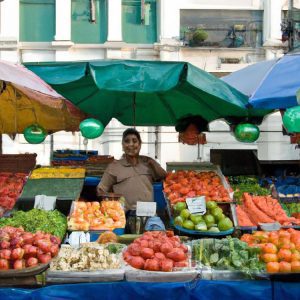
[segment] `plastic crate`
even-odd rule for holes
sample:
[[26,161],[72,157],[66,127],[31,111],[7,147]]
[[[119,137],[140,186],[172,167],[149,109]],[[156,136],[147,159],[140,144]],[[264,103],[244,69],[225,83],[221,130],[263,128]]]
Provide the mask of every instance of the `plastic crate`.
[[4,154],[0,155],[0,172],[22,173],[26,173],[28,174],[35,168],[37,155],[38,154],[35,153],[31,154]]
[[153,186],[154,196],[154,200],[157,204],[157,213],[164,212],[166,208],[166,201],[163,192],[163,185],[160,181],[160,183],[154,183]]

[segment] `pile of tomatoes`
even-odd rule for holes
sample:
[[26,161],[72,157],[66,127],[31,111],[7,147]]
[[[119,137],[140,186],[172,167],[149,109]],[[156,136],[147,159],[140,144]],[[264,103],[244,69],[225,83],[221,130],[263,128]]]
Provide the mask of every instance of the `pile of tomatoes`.
[[268,232],[258,231],[252,234],[244,234],[241,238],[242,241],[247,242],[249,246],[253,246],[260,247],[261,249],[260,259],[266,263],[266,269],[268,273],[278,273],[300,272],[300,231],[291,228],[286,230],[282,229],[278,231]]
[[178,202],[185,202],[186,197],[206,196],[206,201],[214,200],[220,202],[227,202],[231,201],[229,193],[227,189],[223,185],[221,179],[218,174],[212,171],[204,172],[199,172],[191,170],[189,171],[182,171],[184,170],[172,173],[168,173],[168,174],[164,182],[164,191],[172,205]]

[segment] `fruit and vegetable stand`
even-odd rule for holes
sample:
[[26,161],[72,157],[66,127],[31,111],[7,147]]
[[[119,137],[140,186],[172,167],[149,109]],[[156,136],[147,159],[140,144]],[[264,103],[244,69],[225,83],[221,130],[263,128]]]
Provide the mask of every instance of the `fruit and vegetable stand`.
[[[184,169],[173,167],[164,181],[161,194],[165,202],[167,211],[166,232],[148,231],[141,235],[124,235],[125,215],[120,198],[87,201],[80,195],[85,175],[84,165],[43,167],[31,170],[23,182],[23,190],[18,192],[16,205],[8,217],[1,217],[0,223],[0,297],[4,299],[62,298],[75,299],[92,295],[101,295],[108,299],[148,298],[161,297],[168,299],[215,299],[219,297],[249,299],[299,299],[300,279],[300,236],[298,216],[289,214],[281,201],[271,197],[269,190],[259,186],[257,178],[239,176],[226,179],[217,166],[206,164],[191,164]],[[58,195],[57,203],[67,199],[68,203],[61,212],[57,204],[55,210],[47,211],[33,207],[35,195],[43,192],[48,196]],[[204,197],[205,211],[195,212],[189,200]],[[260,230],[266,226],[276,224],[282,228],[272,231]],[[21,207],[25,200],[31,201],[32,207]],[[3,178],[10,178],[7,173]]]

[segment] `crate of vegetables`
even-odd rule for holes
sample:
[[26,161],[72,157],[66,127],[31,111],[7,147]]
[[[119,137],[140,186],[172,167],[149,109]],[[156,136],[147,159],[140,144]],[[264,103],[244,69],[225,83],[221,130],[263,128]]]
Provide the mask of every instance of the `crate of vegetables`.
[[278,280],[290,280],[290,279],[298,281],[300,280],[300,231],[291,228],[289,229],[282,229],[270,232],[257,231],[252,234],[245,234],[241,237],[241,241],[247,243],[250,248],[257,247],[261,248],[259,258],[260,262],[264,265],[262,277],[266,277]]
[[270,224],[278,222],[283,226],[300,226],[300,220],[294,217],[289,217],[286,212],[282,207],[277,199],[275,199],[270,196],[257,196],[245,193],[243,195],[243,203],[236,206],[236,210],[238,225],[239,228],[248,230],[250,228],[254,229],[261,224],[265,223]]
[[150,231],[145,233],[140,237],[134,240],[134,242],[129,245],[123,253],[123,258],[126,263],[125,276],[127,281],[144,282],[176,282],[189,281],[195,279],[198,273],[195,269],[191,267],[190,254],[189,247],[180,242],[179,236],[173,236],[175,235],[171,232]]
[[121,252],[124,245],[111,243],[101,245],[95,242],[81,244],[79,248],[74,248],[69,245],[63,245],[57,257],[51,262],[50,267],[46,274],[46,281],[50,283],[74,283],[85,282],[122,281],[124,278],[123,262],[121,256]]
[[68,229],[71,231],[89,231],[96,234],[108,230],[115,230],[119,229],[121,234],[123,234],[126,222],[125,213],[120,201],[110,200],[105,200],[100,202],[98,201],[89,202],[81,201],[73,201],[71,209],[70,214],[68,218]]

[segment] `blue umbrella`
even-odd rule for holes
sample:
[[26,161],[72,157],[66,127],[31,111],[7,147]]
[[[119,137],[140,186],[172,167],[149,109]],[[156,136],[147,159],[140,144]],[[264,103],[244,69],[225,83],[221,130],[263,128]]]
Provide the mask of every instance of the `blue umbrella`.
[[249,101],[250,107],[261,109],[284,109],[299,105],[297,101],[296,94],[300,87],[300,53],[292,53],[286,55],[279,59],[275,59],[258,63],[242,69],[222,78],[227,83],[234,87],[243,93],[249,96]]

